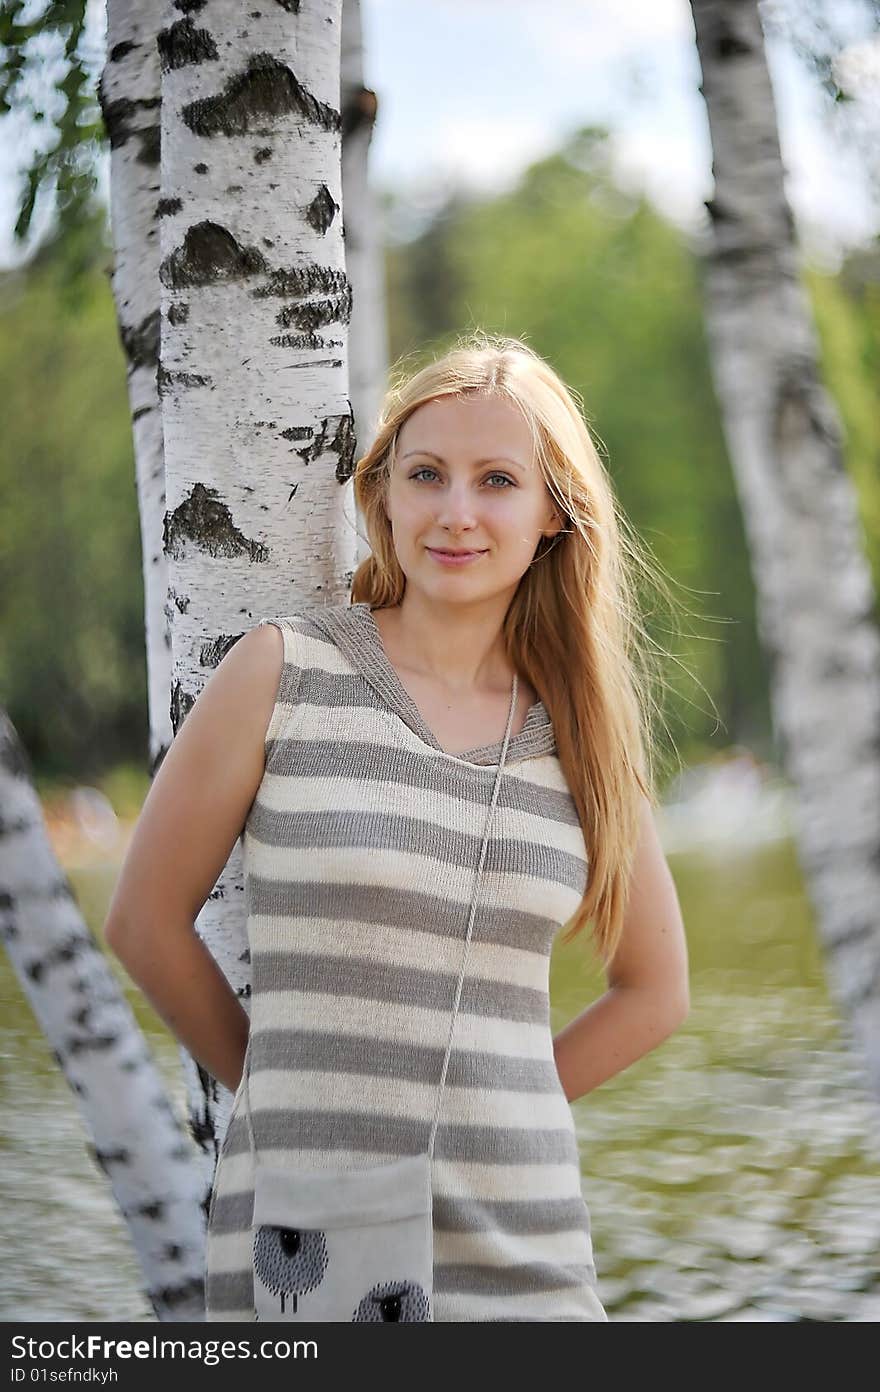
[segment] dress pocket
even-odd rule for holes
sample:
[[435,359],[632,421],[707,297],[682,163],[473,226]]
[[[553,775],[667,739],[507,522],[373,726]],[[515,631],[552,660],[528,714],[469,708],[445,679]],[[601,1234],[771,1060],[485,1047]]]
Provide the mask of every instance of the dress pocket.
[[253,1228],[254,1307],[257,1319],[274,1321],[361,1322],[431,1322],[433,1285],[433,1230],[430,1161],[427,1153],[364,1169],[305,1171],[258,1162],[255,1173]]

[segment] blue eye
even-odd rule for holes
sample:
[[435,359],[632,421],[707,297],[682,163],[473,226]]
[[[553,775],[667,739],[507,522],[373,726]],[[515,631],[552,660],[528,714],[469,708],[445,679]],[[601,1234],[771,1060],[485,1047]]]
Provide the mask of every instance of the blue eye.
[[[413,480],[417,480],[421,474],[429,473],[436,475],[436,471],[429,466],[423,466],[415,471],[409,476]],[[517,486],[514,481],[502,473],[493,473],[486,477],[489,479],[502,479],[506,485],[513,487]]]

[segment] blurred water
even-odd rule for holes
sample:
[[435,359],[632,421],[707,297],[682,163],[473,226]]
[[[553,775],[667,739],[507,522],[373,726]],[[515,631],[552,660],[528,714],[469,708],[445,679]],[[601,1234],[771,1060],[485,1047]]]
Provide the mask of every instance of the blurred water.
[[[688,1022],[670,1041],[573,1107],[581,1143],[583,1190],[591,1211],[600,1293],[612,1320],[878,1320],[880,1313],[880,1115],[839,1033],[792,845],[779,842],[737,855],[670,855],[690,940],[692,1009]],[[104,1178],[89,1159],[78,1112],[5,957],[0,960],[3,1187],[0,1233],[6,1258],[0,1278],[0,1318],[7,1320],[152,1320],[135,1259]],[[550,976],[555,1032],[601,991],[601,981],[581,941],[555,949]],[[134,989],[128,993],[182,1116],[186,1111],[176,1043]],[[113,870],[72,876],[84,914],[97,931],[112,882]]]

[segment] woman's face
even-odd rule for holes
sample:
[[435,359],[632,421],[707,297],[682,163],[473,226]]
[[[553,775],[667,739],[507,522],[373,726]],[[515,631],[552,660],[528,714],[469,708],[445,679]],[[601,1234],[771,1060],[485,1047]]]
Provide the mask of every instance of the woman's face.
[[[505,592],[510,599],[534,555],[542,534],[554,535],[563,524],[533,456],[529,429],[516,408],[501,397],[439,398],[418,408],[400,428],[396,462],[390,475],[386,511],[390,520],[397,557],[408,583],[437,599],[481,600]],[[446,564],[434,552],[440,550],[480,553],[460,564]]]

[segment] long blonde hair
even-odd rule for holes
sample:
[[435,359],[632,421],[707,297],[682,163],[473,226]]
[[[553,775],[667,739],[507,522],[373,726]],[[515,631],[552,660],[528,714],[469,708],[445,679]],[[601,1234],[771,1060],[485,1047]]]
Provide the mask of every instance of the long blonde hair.
[[509,662],[535,687],[553,722],[558,756],[578,813],[588,855],[588,887],[563,940],[569,941],[593,920],[593,942],[604,964],[609,962],[621,936],[643,797],[656,806],[650,714],[655,705],[652,688],[655,672],[636,603],[634,576],[636,568],[656,581],[657,572],[623,515],[574,391],[566,386],[549,364],[520,339],[477,331],[461,337],[455,346],[417,372],[394,379],[382,405],[372,446],[356,462],[353,488],[373,552],[356,568],[350,600],[382,608],[400,603],[406,587],[384,505],[400,429],[415,409],[437,398],[475,394],[502,397],[518,407],[530,429],[535,459],[563,517],[563,530],[554,537],[543,536],[506,612],[502,632]]

